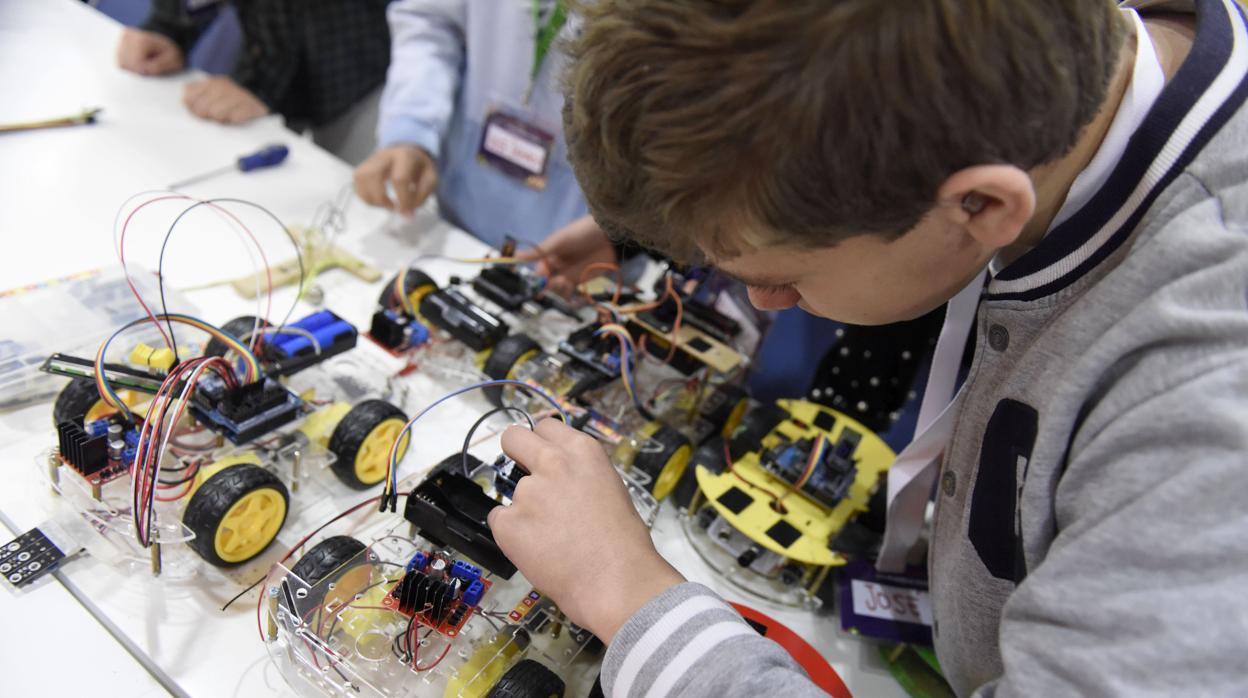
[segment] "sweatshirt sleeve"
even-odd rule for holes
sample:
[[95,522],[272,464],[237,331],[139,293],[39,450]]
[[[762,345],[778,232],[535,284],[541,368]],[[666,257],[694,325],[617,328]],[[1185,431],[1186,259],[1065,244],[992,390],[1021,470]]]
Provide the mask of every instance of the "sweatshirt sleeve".
[[390,5],[387,13],[392,43],[391,61],[381,102],[377,139],[381,147],[403,143],[417,145],[438,159],[441,143],[452,117],[466,50],[465,33],[467,8],[464,0],[399,0]]
[[661,594],[633,615],[617,633],[604,659],[602,677],[604,694],[613,698],[678,695],[703,695],[724,698],[782,694],[786,698],[801,698],[826,695],[810,681],[805,673],[779,645],[761,636],[722,599],[708,588],[697,583],[683,583]]
[[[1129,401],[1136,405],[1108,420],[1089,438],[1075,437],[1067,469],[1057,487],[1056,510],[1060,529],[1047,556],[1024,580],[1003,608],[1000,636],[1004,675],[974,692],[977,698],[1051,695],[1245,695],[1244,659],[1248,653],[1248,422],[1248,347],[1241,345],[1165,370],[1129,370],[1116,388],[1116,402]],[[1167,387],[1165,373],[1188,373],[1178,385]],[[1226,315],[1221,323],[1243,325],[1242,318]]]

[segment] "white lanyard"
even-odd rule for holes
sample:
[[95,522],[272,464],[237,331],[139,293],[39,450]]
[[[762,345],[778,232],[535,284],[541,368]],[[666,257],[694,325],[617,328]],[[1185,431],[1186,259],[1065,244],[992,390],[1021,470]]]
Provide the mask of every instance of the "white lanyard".
[[934,354],[927,384],[917,419],[915,439],[903,450],[888,472],[888,525],[877,565],[881,571],[900,571],[904,569],[907,553],[917,540],[923,525],[923,515],[937,470],[935,466],[950,438],[960,400],[951,401],[961,359],[972,327],[984,284],[986,269],[982,271],[948,303],[945,317]]

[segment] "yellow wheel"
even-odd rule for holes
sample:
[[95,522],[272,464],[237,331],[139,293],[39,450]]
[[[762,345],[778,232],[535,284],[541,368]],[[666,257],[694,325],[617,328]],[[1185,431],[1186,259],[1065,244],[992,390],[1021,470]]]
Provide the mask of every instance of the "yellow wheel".
[[675,488],[680,481],[687,467],[693,451],[688,438],[669,425],[652,422],[642,429],[642,435],[649,439],[648,447],[636,453],[632,466],[651,477],[651,482],[648,488],[657,501],[666,498]]
[[749,407],[749,399],[747,391],[739,385],[718,385],[713,388],[711,394],[706,397],[702,415],[714,428],[716,433],[726,438],[730,437],[740,424]]
[[[516,379],[515,369],[535,357],[541,352],[540,346],[531,338],[524,334],[516,333],[504,338],[490,351],[483,364],[483,371],[490,379]],[[503,407],[504,387],[496,385],[483,388],[484,395],[497,407]]]
[[196,536],[190,544],[206,561],[218,566],[236,565],[250,560],[262,553],[276,537],[286,518],[289,499],[288,490],[274,474],[254,464],[244,463],[220,471],[206,480],[191,497],[183,516],[183,522]]
[[[382,400],[369,400],[359,404],[348,412],[334,429],[329,441],[329,449],[336,457],[332,470],[340,480],[353,489],[366,489],[379,483],[385,478],[391,448],[407,420],[406,415],[398,408]],[[402,458],[410,439],[410,435],[405,435],[399,448],[398,458]]]
[[425,273],[416,269],[408,269],[403,276],[402,286],[406,293],[406,299],[401,300],[399,289],[399,279],[398,275],[388,281],[383,288],[378,302],[383,308],[392,309],[399,309],[409,316],[425,322],[419,311],[421,299],[438,288],[435,282]]

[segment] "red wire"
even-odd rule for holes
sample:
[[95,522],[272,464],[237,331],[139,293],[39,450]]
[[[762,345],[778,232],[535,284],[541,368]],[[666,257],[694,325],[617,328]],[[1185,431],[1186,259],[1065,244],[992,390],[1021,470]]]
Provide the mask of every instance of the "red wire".
[[415,645],[413,648],[413,666],[416,672],[420,672],[432,670],[434,668],[447,656],[451,647],[452,643],[448,641],[446,646],[442,652],[432,664],[421,668],[415,661]]
[[726,463],[729,470],[735,477],[750,487],[758,489],[769,495],[773,501],[779,508],[779,513],[787,513],[787,509],[784,508],[780,497],[767,488],[751,482],[735,470],[728,442],[724,441],[723,445]]
[[[263,249],[250,229],[232,212],[218,205],[183,195],[167,195],[151,199],[141,204],[132,210],[123,223],[118,244],[118,254],[128,286],[149,318],[157,327],[167,346],[172,350],[174,349],[171,339],[139,293],[134,285],[125,260],[125,237],[130,221],[140,210],[153,203],[166,200],[178,200],[195,201],[204,204],[228,217],[250,237],[261,257],[266,272],[267,296],[265,315],[266,320],[271,314],[273,287],[271,269]],[[259,346],[258,338],[252,337],[253,353]]]

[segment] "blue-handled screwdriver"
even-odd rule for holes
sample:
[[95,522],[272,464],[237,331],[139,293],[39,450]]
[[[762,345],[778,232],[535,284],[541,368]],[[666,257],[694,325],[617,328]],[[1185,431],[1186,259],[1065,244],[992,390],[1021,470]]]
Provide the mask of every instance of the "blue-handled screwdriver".
[[237,171],[244,173],[275,166],[283,162],[290,152],[287,146],[280,144],[268,145],[257,152],[251,154],[240,156],[235,164],[218,169],[169,185],[168,189],[175,190],[217,176],[230,172]]

